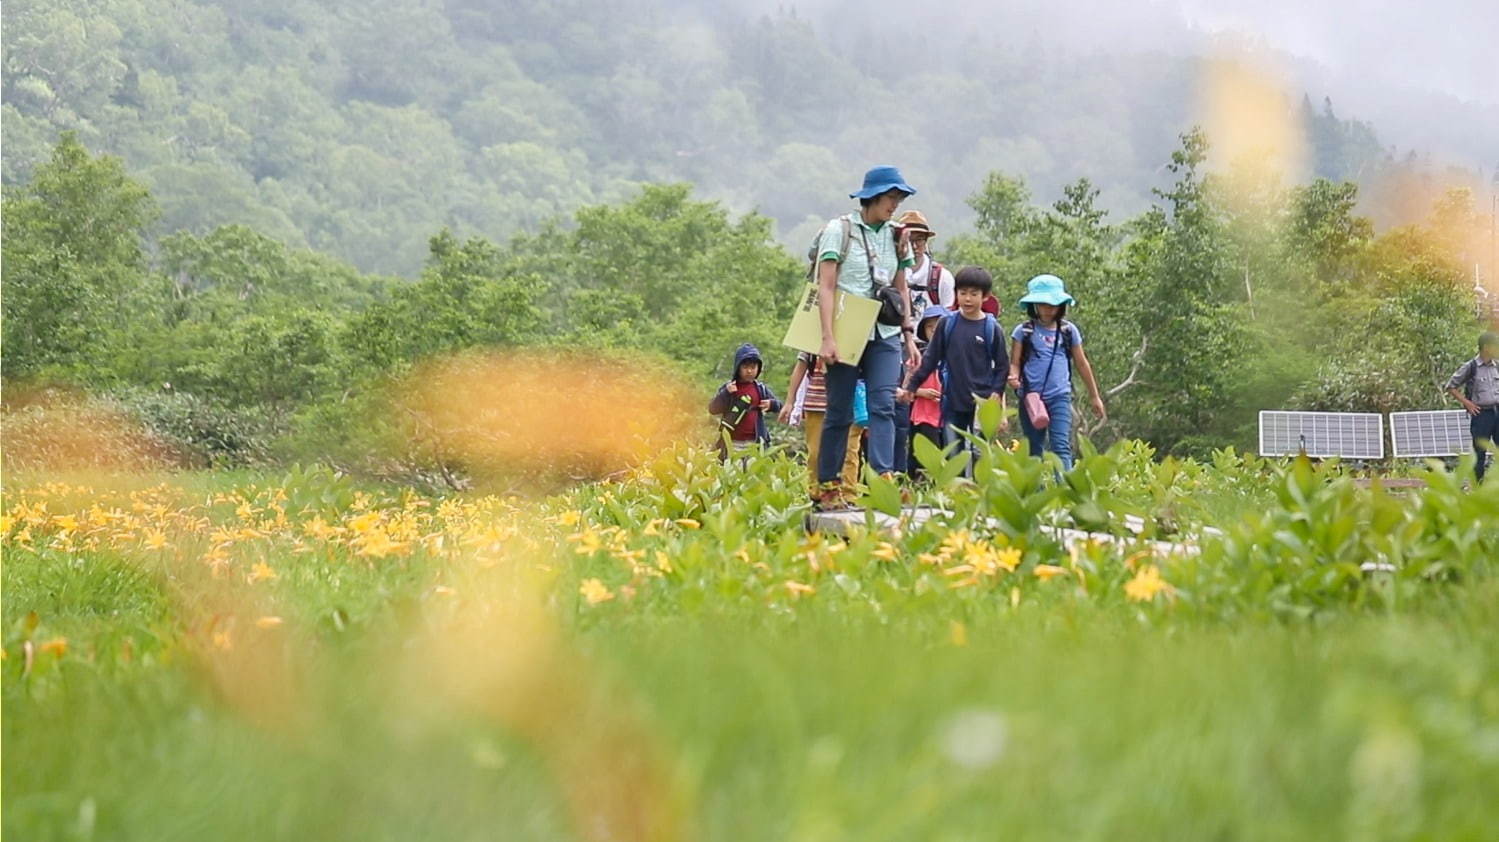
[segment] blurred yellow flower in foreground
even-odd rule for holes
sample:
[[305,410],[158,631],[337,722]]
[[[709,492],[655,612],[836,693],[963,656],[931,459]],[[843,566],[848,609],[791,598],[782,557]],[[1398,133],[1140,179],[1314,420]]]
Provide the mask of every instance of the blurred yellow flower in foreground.
[[255,621],[255,625],[259,628],[264,629],[269,629],[279,627],[284,623],[283,618],[276,616],[262,616]]
[[262,561],[254,564],[247,578],[250,583],[252,583],[263,580],[273,580],[279,577],[277,572],[266,563]]
[[1155,565],[1146,565],[1138,571],[1134,577],[1123,586],[1128,598],[1133,601],[1150,601],[1159,593],[1164,592],[1170,595],[1173,589],[1171,585],[1162,579],[1159,568]]
[[582,581],[579,592],[591,606],[596,604],[614,599],[614,595],[598,578],[590,578]]
[[51,654],[61,658],[67,652],[68,646],[68,642],[66,638],[58,637],[41,644],[38,649],[42,654]]
[[1047,564],[1038,564],[1034,569],[1034,575],[1044,581],[1047,581],[1058,576],[1065,575],[1067,572],[1066,568],[1060,566]]

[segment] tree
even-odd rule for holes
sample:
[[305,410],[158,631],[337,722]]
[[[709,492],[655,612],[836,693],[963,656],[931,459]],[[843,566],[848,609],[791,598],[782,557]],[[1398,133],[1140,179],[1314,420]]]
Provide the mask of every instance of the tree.
[[541,286],[540,279],[518,273],[499,248],[480,237],[461,242],[446,229],[431,239],[429,264],[418,282],[395,289],[389,300],[372,304],[345,324],[340,342],[366,375],[399,369],[424,356],[481,345],[514,345],[538,336],[539,326],[533,292]]
[[52,371],[61,374],[87,374],[90,365],[105,362],[122,313],[135,311],[131,300],[151,293],[142,235],[158,212],[147,190],[127,175],[118,158],[91,156],[73,133],[66,133],[27,187],[9,191],[3,206],[5,283],[3,301],[3,373],[8,379]]
[[1142,346],[1140,387],[1123,394],[1120,414],[1129,419],[1128,432],[1147,438],[1164,451],[1194,452],[1239,432],[1254,408],[1240,405],[1232,389],[1245,349],[1242,288],[1233,282],[1228,246],[1219,209],[1212,204],[1200,172],[1209,152],[1205,135],[1196,128],[1182,136],[1182,147],[1173,153],[1168,169],[1178,178],[1169,191],[1156,191],[1165,204],[1152,209],[1135,225],[1135,240],[1127,247],[1125,276],[1119,291],[1133,318],[1121,320]]

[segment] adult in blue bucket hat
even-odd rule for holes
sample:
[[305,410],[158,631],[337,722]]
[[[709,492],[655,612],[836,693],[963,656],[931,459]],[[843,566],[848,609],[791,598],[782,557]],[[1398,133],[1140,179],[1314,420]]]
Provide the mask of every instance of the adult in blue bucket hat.
[[864,200],[871,199],[893,190],[904,194],[902,198],[915,194],[916,190],[907,184],[899,170],[892,166],[876,166],[866,172],[862,188],[850,194],[848,198]]
[[[813,502],[822,509],[846,508],[852,489],[842,488],[839,479],[848,444],[847,431],[853,420],[854,391],[860,378],[865,382],[869,417],[867,450],[870,467],[880,475],[895,473],[896,404],[894,399],[904,356],[920,361],[914,339],[915,330],[905,272],[914,265],[908,232],[898,232],[891,220],[902,201],[917,192],[894,166],[875,166],[866,172],[862,187],[848,195],[859,201],[860,209],[829,221],[815,245],[822,338],[819,354],[826,365],[825,381],[827,405],[817,463],[818,485]],[[866,298],[893,297],[904,310],[891,324],[882,320],[872,330],[857,366],[842,362],[834,331],[837,291]]]

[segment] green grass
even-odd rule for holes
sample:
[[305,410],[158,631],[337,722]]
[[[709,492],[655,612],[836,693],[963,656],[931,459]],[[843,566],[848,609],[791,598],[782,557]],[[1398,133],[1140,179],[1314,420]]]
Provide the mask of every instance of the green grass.
[[[1499,585],[1491,574],[1499,520],[1484,514],[1491,497],[1448,489],[1440,475],[1397,522],[1379,494],[1355,489],[1333,468],[1302,474],[1259,464],[1161,466],[1117,450],[1090,463],[1094,486],[1027,485],[1028,463],[994,460],[1021,502],[1010,518],[1043,520],[1093,501],[1105,517],[1170,505],[1182,527],[1218,522],[1231,533],[1194,562],[1160,562],[1176,594],[1138,603],[1124,598],[1125,553],[1084,556],[1077,579],[1039,581],[1031,567],[1065,560],[1030,526],[1002,539],[1026,553],[1018,571],[966,589],[912,559],[936,541],[938,529],[899,541],[902,561],[872,561],[873,538],[827,553],[814,572],[802,558],[795,466],[769,461],[742,471],[675,454],[629,479],[493,514],[536,540],[538,573],[456,563],[433,547],[371,560],[346,551],[292,552],[289,537],[246,542],[232,578],[206,577],[189,536],[173,536],[177,551],[33,549],[4,545],[3,832],[13,839],[198,839],[455,840],[672,839],[739,840],[1488,839],[1499,822],[1493,781],[1499,780]],[[224,492],[264,504],[278,487],[309,513],[353,515],[353,491],[337,478],[300,472],[290,477],[183,476],[183,507]],[[215,655],[209,619],[228,596],[256,601],[236,610],[284,616],[285,626],[258,633],[241,617],[231,650]],[[953,509],[1000,518],[1014,501],[960,485],[936,491]],[[668,575],[633,573],[617,554],[666,551],[676,564]],[[615,527],[618,546],[584,553],[568,532]],[[1398,560],[1397,574],[1372,581],[1342,569],[1373,557]],[[373,510],[425,511],[395,490],[367,489]],[[583,578],[600,578],[615,598],[592,606],[578,595]],[[242,586],[251,559],[270,561],[278,578]],[[23,648],[66,637],[67,652],[23,658]],[[234,505],[204,505],[191,513],[229,524]],[[678,518],[702,525],[646,529],[648,521]],[[816,594],[788,594],[785,579],[813,583]],[[555,526],[558,513],[577,510],[577,526]],[[27,492],[12,484],[6,510]]]

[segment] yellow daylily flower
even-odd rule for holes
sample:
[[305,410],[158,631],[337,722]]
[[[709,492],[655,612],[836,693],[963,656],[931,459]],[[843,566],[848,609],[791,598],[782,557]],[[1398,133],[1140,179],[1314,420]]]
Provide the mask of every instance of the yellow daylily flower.
[[581,581],[579,592],[591,606],[596,604],[614,599],[614,595],[598,578],[591,578]]
[[1163,592],[1169,596],[1174,590],[1171,585],[1162,579],[1159,568],[1154,564],[1142,567],[1131,580],[1125,583],[1124,587],[1127,597],[1132,601],[1152,601],[1156,595]]

